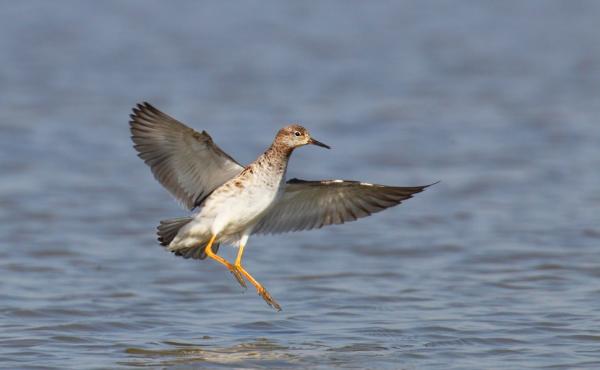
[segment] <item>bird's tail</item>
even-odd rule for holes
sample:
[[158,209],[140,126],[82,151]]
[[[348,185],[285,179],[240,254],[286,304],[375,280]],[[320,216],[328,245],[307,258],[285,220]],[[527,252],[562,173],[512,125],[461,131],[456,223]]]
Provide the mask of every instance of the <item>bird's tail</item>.
[[[158,240],[162,246],[168,247],[182,227],[189,223],[194,218],[190,217],[184,217],[180,218],[176,218],[164,220],[161,220],[157,228]],[[196,246],[184,248],[176,248],[178,249],[167,248],[176,255],[181,256],[187,259],[191,258],[196,259],[206,259],[206,254],[204,249],[209,240],[205,242],[201,242]],[[215,243],[211,249],[216,253],[218,252],[219,244]]]
[[175,237],[180,229],[191,221],[193,217],[182,217],[180,218],[176,218],[164,220],[161,220],[159,225],[157,229],[158,240],[162,246],[168,246]]

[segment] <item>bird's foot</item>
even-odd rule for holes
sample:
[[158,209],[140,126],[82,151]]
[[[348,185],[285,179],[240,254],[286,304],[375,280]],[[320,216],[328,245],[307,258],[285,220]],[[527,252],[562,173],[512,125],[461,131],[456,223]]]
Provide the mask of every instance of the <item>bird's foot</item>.
[[266,303],[277,311],[281,311],[281,306],[274,300],[266,289],[261,286],[257,287],[257,291],[260,296],[264,299]]
[[275,301],[264,287],[257,281],[243,268],[241,264],[237,263],[235,266],[239,272],[241,272],[248,280],[250,282],[255,286],[259,295],[263,298],[266,303],[277,311],[281,311],[281,306]]
[[240,285],[245,289],[247,289],[247,286],[242,274],[239,269],[235,266],[231,266],[231,267],[229,270]]

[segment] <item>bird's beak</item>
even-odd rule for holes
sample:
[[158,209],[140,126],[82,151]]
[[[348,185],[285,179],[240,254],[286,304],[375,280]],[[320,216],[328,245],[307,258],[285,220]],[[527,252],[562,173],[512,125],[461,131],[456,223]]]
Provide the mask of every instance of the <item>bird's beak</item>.
[[310,144],[322,147],[329,149],[331,149],[330,146],[327,145],[323,143],[312,138],[310,138],[309,143]]

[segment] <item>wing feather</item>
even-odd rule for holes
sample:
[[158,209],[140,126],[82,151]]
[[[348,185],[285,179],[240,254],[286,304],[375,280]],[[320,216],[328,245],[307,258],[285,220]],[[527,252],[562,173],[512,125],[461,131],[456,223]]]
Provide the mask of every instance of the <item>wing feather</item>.
[[254,233],[279,233],[317,228],[332,224],[338,224],[353,221],[399,204],[433,184],[413,187],[398,187],[364,183],[354,181],[338,180],[309,181],[293,179],[287,182],[283,195],[267,212],[254,229]]
[[135,107],[131,115],[130,127],[135,148],[139,155],[150,167],[155,178],[182,204],[188,209],[192,209],[197,206],[215,189],[241,172],[243,167],[217,146],[205,131],[198,132],[160,111],[145,101]]

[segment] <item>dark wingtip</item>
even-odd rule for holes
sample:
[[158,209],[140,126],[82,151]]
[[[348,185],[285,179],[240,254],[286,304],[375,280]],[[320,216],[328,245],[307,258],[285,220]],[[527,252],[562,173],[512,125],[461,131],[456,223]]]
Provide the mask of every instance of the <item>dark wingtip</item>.
[[135,107],[132,108],[133,114],[129,117],[138,115],[139,113],[144,111],[149,110],[155,109],[151,104],[146,101],[144,101],[142,102],[136,103]]
[[132,109],[132,113],[128,115],[130,119],[129,123],[132,127],[135,124],[138,118],[144,109],[145,108],[141,105],[144,103],[137,103]]
[[423,186],[423,189],[430,187],[437,184],[441,182],[441,180],[439,180],[435,182],[427,185]]
[[132,108],[132,112],[129,116],[130,120],[129,123],[132,128],[138,121],[143,115],[150,115],[160,113],[156,108],[146,101],[141,101],[143,102],[136,103],[134,107]]
[[146,101],[145,100],[142,104],[142,107],[146,110],[150,110],[148,111],[154,112],[158,110],[151,104]]

